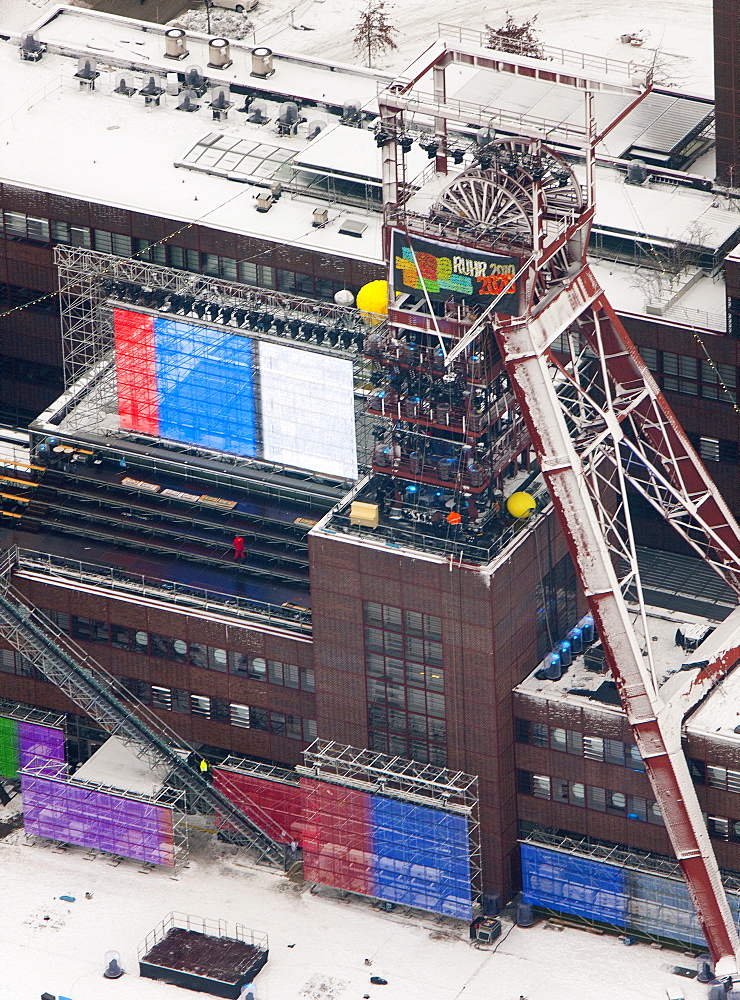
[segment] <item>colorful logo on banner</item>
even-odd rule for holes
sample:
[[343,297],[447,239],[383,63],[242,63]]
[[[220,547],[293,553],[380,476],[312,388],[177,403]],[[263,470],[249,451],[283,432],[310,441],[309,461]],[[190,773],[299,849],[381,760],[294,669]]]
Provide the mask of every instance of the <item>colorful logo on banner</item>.
[[516,277],[518,262],[515,257],[478,253],[462,247],[411,238],[396,230],[393,234],[394,290],[396,294],[422,290],[434,301],[444,301],[456,295],[485,306],[500,295],[501,297],[495,311],[515,316],[519,310],[519,298]]

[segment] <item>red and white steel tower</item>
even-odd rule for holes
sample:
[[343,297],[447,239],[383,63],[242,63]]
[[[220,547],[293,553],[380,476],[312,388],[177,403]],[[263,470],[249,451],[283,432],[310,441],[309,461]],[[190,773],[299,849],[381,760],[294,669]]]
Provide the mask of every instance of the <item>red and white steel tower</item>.
[[[587,264],[586,251],[594,210],[594,172],[597,144],[650,92],[649,72],[638,81],[635,66],[598,66],[571,53],[551,53],[547,61],[492,51],[473,37],[473,44],[438,42],[381,96],[377,143],[382,146],[386,251],[390,269],[388,327],[371,340],[369,354],[391,370],[384,390],[371,396],[371,412],[397,419],[403,441],[438,431],[456,460],[430,461],[414,446],[378,451],[376,469],[384,474],[455,488],[474,498],[531,446],[560,521],[614,679],[719,974],[737,971],[740,943],[681,744],[681,725],[685,716],[740,657],[736,609],[722,628],[727,640],[710,663],[664,678],[650,650],[627,491],[634,489],[672,524],[684,540],[740,595],[740,530]],[[561,89],[569,102],[583,98],[582,126],[504,114],[447,96],[447,71],[456,65],[544,80]],[[405,176],[405,153],[415,135],[435,163],[424,187]],[[622,94],[621,111],[607,124],[594,122],[593,93],[599,90]],[[552,133],[580,150],[576,168],[547,141]],[[464,136],[476,128],[474,165],[465,167]],[[641,607],[643,635],[634,630],[626,600]],[[413,378],[426,380],[428,402],[413,394]],[[417,332],[413,343],[395,334],[403,330]],[[425,203],[419,192],[432,186],[434,193]]]

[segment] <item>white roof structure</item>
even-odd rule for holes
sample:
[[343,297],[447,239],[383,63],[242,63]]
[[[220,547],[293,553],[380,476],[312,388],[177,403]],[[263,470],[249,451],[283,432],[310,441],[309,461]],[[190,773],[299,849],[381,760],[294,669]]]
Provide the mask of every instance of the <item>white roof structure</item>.
[[[45,53],[39,61],[20,60],[17,35],[0,42],[0,117],[5,123],[0,180],[15,185],[268,240],[331,255],[381,263],[380,158],[372,130],[377,94],[391,79],[382,72],[305,57],[274,54],[274,74],[265,79],[252,76],[252,50],[242,42],[230,43],[231,64],[221,70],[210,68],[207,36],[187,34],[187,57],[180,61],[165,57],[165,27],[75,8],[61,7],[36,26]],[[733,240],[739,217],[707,193],[667,184],[626,185],[622,173],[605,166],[597,171],[597,226],[670,242],[700,229],[709,249]],[[457,65],[450,67],[450,88],[456,99],[529,115],[556,115],[558,120],[583,114],[582,97],[566,87],[492,71]],[[651,94],[612,134],[607,154],[639,141],[649,129],[679,132],[706,113],[708,104],[675,95]],[[225,120],[215,120],[208,91],[193,114],[176,110],[182,100],[174,76],[196,65],[212,85],[230,85],[233,104]],[[434,166],[415,142],[407,156],[407,177],[421,187],[417,207],[427,207],[446,179],[434,176]],[[289,98],[302,102],[296,136],[277,134],[278,107]],[[286,193],[266,212],[256,212],[255,195],[272,180],[282,180]],[[354,102],[366,112],[363,130],[340,125],[340,111],[347,102]],[[598,93],[597,112],[607,118],[625,104],[627,96],[606,91]],[[267,101],[266,124],[253,124],[238,109],[257,96]],[[94,90],[75,77],[79,56],[97,61]],[[156,105],[138,92],[152,75],[164,91]],[[339,231],[348,214],[367,223],[360,238]],[[121,73],[127,74],[135,91],[130,97],[114,92]],[[328,208],[328,224],[314,227],[313,210],[318,206]],[[455,138],[456,145],[475,147],[473,131]],[[322,119],[327,127],[309,141],[309,126]],[[429,123],[409,121],[412,132]],[[255,172],[250,148],[261,162]],[[215,149],[202,149],[207,139]]]

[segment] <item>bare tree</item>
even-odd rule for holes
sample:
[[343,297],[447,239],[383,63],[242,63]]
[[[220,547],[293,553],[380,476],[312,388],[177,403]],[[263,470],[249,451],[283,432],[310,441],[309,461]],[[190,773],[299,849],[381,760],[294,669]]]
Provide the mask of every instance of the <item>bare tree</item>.
[[520,23],[516,22],[511,12],[506,10],[506,20],[503,26],[497,27],[486,24],[486,29],[488,33],[487,47],[501,51],[541,58],[543,54],[543,46],[534,28],[537,19],[537,15]]
[[393,36],[398,33],[397,28],[390,23],[384,0],[369,0],[366,8],[361,12],[359,20],[355,26],[354,47],[356,51],[367,55],[367,66],[372,66],[373,57],[386,51],[396,49],[397,45]]

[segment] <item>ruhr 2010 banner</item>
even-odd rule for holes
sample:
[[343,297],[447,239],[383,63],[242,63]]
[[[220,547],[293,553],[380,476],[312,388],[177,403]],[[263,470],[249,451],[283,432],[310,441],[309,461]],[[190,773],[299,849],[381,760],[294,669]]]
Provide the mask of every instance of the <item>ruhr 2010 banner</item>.
[[426,293],[431,301],[443,302],[452,299],[469,301],[485,308],[500,296],[494,311],[508,315],[519,315],[519,290],[516,275],[521,262],[515,257],[477,252],[466,247],[420,239],[394,229],[392,236],[392,269],[393,289],[396,296],[402,293]]

